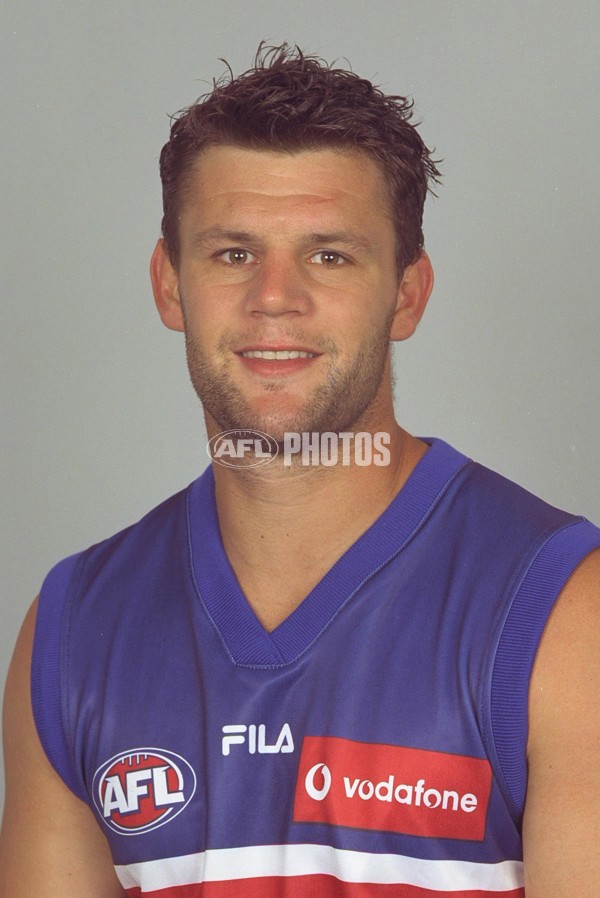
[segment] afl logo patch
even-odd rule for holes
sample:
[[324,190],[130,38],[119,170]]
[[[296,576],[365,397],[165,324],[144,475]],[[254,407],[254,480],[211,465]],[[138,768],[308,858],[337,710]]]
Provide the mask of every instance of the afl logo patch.
[[136,835],[153,830],[171,821],[186,808],[196,790],[196,776],[190,764],[182,757],[172,752],[153,748],[138,748],[112,757],[95,772],[93,784],[93,795],[96,808],[107,826],[123,835]]

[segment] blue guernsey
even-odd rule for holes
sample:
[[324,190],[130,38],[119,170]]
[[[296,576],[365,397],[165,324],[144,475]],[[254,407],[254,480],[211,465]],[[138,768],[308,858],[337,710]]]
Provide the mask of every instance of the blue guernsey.
[[32,667],[32,699],[37,728],[50,761],[68,786],[91,808],[110,845],[117,873],[127,895],[160,898],[298,898],[524,896],[521,829],[526,783],[527,698],[530,673],[543,628],[561,588],[583,557],[600,544],[600,531],[586,521],[550,507],[511,482],[474,463],[436,439],[396,498],[281,625],[266,633],[243,596],[221,543],[211,470],[128,529],[58,564],[47,577],[41,593]]

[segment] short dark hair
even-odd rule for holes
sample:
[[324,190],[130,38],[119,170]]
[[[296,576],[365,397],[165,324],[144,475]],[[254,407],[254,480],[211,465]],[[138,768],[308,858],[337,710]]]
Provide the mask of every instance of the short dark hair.
[[229,145],[289,152],[328,147],[363,151],[380,165],[389,195],[392,219],[396,233],[396,260],[399,277],[407,265],[417,260],[423,248],[422,220],[425,197],[433,182],[439,182],[440,172],[411,120],[414,103],[405,97],[385,94],[370,82],[345,69],[331,67],[320,58],[287,45],[267,47],[261,42],[252,68],[235,79],[228,63],[228,74],[213,83],[213,90],[173,117],[169,139],[160,154],[160,169],[163,191],[162,233],[170,260],[176,268],[179,263],[179,214],[188,178],[200,152],[209,146]]

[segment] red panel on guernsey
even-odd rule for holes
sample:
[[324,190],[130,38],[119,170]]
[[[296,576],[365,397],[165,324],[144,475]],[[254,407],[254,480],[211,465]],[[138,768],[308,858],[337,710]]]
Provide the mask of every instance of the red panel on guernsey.
[[309,875],[305,876],[273,877],[257,877],[249,879],[221,881],[179,886],[144,893],[138,888],[127,889],[126,894],[132,898],[525,898],[525,890],[521,888],[504,891],[474,890],[442,891],[401,884],[343,883],[334,877],[326,875]]
[[295,794],[294,821],[320,822],[333,825],[403,833],[432,838],[479,840],[484,838],[487,811],[491,787],[491,768],[488,760],[407,747],[358,742],[336,737],[318,737],[306,736],[303,743]]

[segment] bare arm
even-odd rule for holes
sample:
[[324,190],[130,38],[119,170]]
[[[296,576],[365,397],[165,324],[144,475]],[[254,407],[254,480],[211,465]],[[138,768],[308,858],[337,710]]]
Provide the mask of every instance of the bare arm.
[[125,895],[115,875],[106,841],[89,808],[69,790],[50,765],[39,741],[33,719],[30,695],[30,666],[37,601],[27,615],[17,642],[7,681],[3,717],[6,782],[6,805],[0,839],[0,898],[30,898],[41,895],[48,898],[121,898]]
[[600,649],[600,551],[596,551],[581,564],[571,577],[554,608],[543,635],[532,675],[529,704],[530,727],[528,745],[529,777],[524,824],[525,889],[528,898],[597,898],[600,886]]

